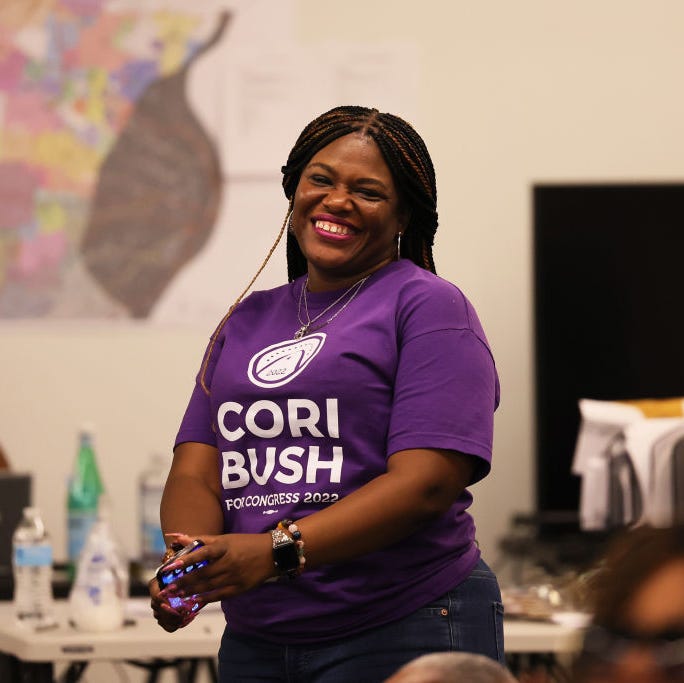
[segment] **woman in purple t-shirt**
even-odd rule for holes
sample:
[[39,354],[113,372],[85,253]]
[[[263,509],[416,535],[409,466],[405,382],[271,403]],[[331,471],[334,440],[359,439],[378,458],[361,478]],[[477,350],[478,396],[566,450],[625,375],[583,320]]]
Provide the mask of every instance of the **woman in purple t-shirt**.
[[171,551],[198,538],[205,544],[171,563],[171,579],[163,590],[152,583],[152,607],[159,624],[170,632],[188,623],[205,603],[220,600],[228,621],[219,654],[220,681],[381,681],[411,659],[432,651],[467,650],[504,661],[502,607],[497,580],[480,556],[468,508],[473,500],[467,488],[490,472],[494,412],[499,400],[498,380],[490,349],[473,307],[458,288],[436,276],[432,248],[437,223],[435,174],[429,154],[418,133],[398,116],[347,105],[330,110],[306,125],[283,168],[283,187],[290,206],[280,234],[287,230],[288,284],[238,300],[211,337],[178,436],[160,513]]

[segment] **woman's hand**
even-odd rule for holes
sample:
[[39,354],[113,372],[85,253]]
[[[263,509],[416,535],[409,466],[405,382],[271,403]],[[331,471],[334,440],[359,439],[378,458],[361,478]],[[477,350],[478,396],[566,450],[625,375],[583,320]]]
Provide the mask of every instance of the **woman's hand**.
[[[157,595],[163,604],[173,597],[193,597],[200,607],[205,604],[240,594],[260,585],[269,578],[276,575],[272,554],[272,541],[269,533],[252,534],[200,535],[204,545],[174,562],[169,568],[182,568],[188,565],[206,560],[209,564],[180,577]],[[165,609],[162,615],[160,606],[159,611],[164,623],[157,616],[160,626],[173,621]],[[185,545],[192,542],[192,537],[179,535],[176,540]]]
[[[172,632],[187,625],[195,618],[200,606],[193,601],[180,601],[175,595],[171,595],[166,592],[162,594],[156,576],[148,582],[148,588],[152,599],[151,604],[153,614],[159,625],[167,631]],[[192,538],[184,534],[172,533],[166,535],[168,540],[173,541],[173,547],[179,549],[192,542]]]
[[149,583],[148,586],[151,598],[151,607],[155,618],[160,626],[168,632],[173,632],[185,626],[193,620],[197,612],[190,612],[174,609],[168,602],[168,597],[161,596],[159,587],[155,576]]

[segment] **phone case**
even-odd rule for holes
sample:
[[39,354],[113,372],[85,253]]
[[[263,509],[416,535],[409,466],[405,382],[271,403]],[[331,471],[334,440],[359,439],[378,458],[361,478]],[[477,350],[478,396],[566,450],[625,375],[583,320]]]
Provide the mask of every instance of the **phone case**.
[[204,545],[201,540],[196,540],[177,552],[157,569],[156,575],[158,584],[160,589],[164,589],[180,576],[188,573],[196,569],[206,566],[207,561],[203,561],[186,565],[185,567],[168,570],[164,569],[180,558],[198,549]]

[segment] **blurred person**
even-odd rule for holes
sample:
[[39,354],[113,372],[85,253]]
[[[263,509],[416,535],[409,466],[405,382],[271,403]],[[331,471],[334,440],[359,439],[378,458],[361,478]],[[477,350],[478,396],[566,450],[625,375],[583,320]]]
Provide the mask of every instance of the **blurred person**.
[[582,650],[575,663],[575,680],[579,683],[613,682],[618,683],[661,683],[684,680],[684,525],[663,528],[640,526],[621,533],[613,539],[591,584],[592,622],[585,634]]
[[427,654],[419,657],[406,664],[388,679],[384,683],[515,683],[516,679],[504,666],[488,657],[472,653],[458,652],[440,652]]

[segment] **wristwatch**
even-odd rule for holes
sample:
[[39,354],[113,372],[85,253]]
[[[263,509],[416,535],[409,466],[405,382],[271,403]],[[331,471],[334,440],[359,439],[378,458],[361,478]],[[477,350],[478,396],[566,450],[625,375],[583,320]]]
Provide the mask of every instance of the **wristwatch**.
[[273,560],[276,568],[281,575],[286,575],[294,579],[299,574],[300,563],[299,554],[294,540],[286,533],[282,530],[277,528],[271,531]]

